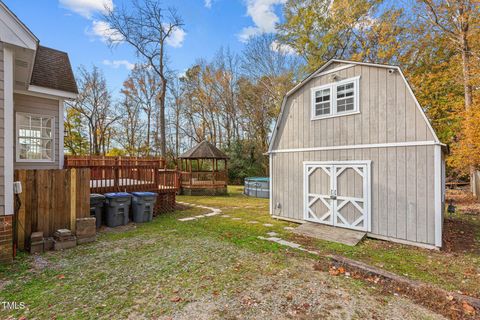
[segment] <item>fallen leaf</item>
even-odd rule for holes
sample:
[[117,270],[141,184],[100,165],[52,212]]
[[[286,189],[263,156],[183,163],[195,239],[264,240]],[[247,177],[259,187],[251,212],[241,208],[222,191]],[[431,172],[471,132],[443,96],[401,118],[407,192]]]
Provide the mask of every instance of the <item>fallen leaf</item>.
[[462,306],[465,312],[469,314],[475,314],[475,310],[471,305],[464,301],[462,304]]
[[172,302],[178,302],[182,301],[182,298],[178,296],[174,297],[169,300]]
[[329,274],[333,276],[338,276],[340,272],[334,267],[330,267],[329,270]]
[[64,279],[65,277],[65,275],[61,274],[62,275],[58,275],[57,278],[60,279]]

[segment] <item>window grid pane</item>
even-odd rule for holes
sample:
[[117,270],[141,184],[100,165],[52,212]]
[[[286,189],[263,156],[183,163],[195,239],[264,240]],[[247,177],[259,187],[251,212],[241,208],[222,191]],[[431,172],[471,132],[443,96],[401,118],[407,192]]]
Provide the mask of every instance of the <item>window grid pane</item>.
[[53,117],[22,114],[17,114],[17,130],[19,154],[19,158],[23,160],[53,160],[53,151],[52,147],[53,143]]
[[330,105],[331,95],[330,88],[325,89],[319,90],[315,92],[315,115],[317,116],[326,115],[330,114]]
[[337,108],[336,112],[340,113],[348,111],[352,111],[355,109],[354,100],[355,89],[354,86],[354,82],[344,84],[340,85],[337,86]]

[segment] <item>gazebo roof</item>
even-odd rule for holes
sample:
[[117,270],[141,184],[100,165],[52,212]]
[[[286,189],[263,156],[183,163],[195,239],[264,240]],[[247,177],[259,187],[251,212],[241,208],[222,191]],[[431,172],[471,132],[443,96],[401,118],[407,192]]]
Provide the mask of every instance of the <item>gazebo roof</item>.
[[182,154],[179,158],[184,159],[228,159],[228,157],[225,153],[221,151],[209,142],[205,140],[200,143],[189,150]]

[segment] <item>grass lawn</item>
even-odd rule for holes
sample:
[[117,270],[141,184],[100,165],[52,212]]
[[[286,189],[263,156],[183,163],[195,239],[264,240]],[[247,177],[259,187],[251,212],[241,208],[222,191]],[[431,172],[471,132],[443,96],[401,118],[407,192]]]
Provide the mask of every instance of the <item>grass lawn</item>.
[[[445,288],[480,295],[478,291],[480,259],[478,253],[449,253],[435,252],[368,239],[355,248],[321,241],[309,241],[295,236],[283,228],[295,224],[271,219],[268,214],[268,200],[243,197],[240,187],[229,187],[230,197],[178,197],[179,201],[219,208],[229,217],[215,216],[192,221],[181,222],[177,219],[206,213],[204,209],[193,207],[155,218],[153,222],[101,233],[97,242],[62,252],[49,252],[39,256],[20,255],[13,266],[0,268],[0,301],[25,302],[26,309],[0,311],[0,319],[25,317],[29,318],[89,319],[93,318],[228,319],[305,319],[342,318],[353,319],[376,318],[407,319],[432,319],[440,317],[404,298],[392,295],[384,295],[364,282],[346,277],[333,277],[326,272],[314,271],[313,266],[319,257],[259,239],[270,231],[275,231],[284,239],[300,242],[310,248],[326,253],[337,253],[368,262],[409,277],[431,282]],[[263,226],[264,222],[274,226]]]

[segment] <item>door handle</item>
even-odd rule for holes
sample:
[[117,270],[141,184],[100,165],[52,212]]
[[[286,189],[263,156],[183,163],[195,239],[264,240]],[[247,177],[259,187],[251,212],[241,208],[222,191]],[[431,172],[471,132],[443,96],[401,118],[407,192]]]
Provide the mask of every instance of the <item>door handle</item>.
[[330,197],[332,200],[336,200],[337,198],[337,194],[336,190],[333,190],[332,188],[331,192]]

